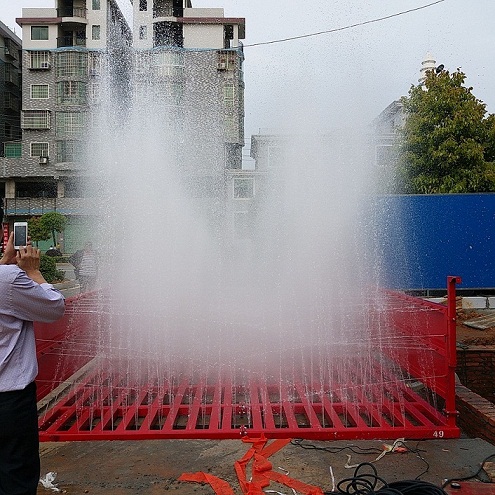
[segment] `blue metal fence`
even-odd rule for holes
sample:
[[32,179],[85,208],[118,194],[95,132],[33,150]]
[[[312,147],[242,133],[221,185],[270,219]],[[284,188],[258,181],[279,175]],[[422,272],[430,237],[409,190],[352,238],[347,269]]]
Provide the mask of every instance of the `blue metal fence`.
[[461,276],[462,280],[461,289],[495,288],[495,193],[479,194],[413,195],[379,197],[376,201],[374,232],[368,237],[372,242],[371,248],[378,254],[381,284],[387,287],[398,289],[445,289],[447,275]]

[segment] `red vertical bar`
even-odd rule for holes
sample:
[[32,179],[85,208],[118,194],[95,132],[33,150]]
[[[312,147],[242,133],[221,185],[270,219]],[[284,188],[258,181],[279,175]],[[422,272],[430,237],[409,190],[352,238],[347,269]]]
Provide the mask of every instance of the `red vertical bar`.
[[200,413],[202,401],[203,390],[207,388],[201,379],[195,388],[192,386],[194,393],[192,404],[189,409],[188,419],[186,427],[187,430],[196,430],[198,422],[198,417]]
[[456,409],[455,390],[456,353],[456,283],[461,283],[461,277],[449,276],[447,278],[447,365],[446,391],[445,404],[445,413],[447,417],[448,426],[455,427],[458,414]]
[[251,414],[252,428],[256,431],[260,431],[263,429],[262,410],[262,406],[259,401],[259,391],[258,393],[259,386],[257,380],[251,380],[249,385],[250,395],[250,406]]
[[222,379],[219,379],[215,387],[212,400],[210,422],[208,430],[214,432],[218,432],[221,428],[223,401],[223,393],[224,383]]

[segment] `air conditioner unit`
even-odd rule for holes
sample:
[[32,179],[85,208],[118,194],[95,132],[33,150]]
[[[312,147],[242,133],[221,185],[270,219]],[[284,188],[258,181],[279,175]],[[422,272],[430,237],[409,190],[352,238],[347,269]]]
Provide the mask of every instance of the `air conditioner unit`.
[[48,62],[41,62],[40,64],[40,68],[43,69],[50,69],[50,63]]
[[217,64],[217,69],[220,70],[226,70],[227,68],[227,64],[223,62],[221,62]]
[[46,156],[40,156],[39,159],[39,163],[40,165],[44,165],[48,164],[48,157]]

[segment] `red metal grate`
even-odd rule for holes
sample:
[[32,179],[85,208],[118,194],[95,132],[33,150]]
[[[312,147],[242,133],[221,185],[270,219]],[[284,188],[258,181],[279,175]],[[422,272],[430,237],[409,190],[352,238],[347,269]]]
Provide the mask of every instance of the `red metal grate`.
[[[318,439],[425,438],[443,437],[449,438],[458,437],[458,429],[449,425],[445,416],[430,405],[403,380],[395,380],[376,364],[366,378],[367,385],[363,382],[332,384],[332,388],[316,382],[270,383],[255,379],[241,385],[231,378],[225,378],[215,384],[184,379],[174,386],[166,383],[122,383],[122,377],[103,371],[112,367],[108,363],[94,363],[75,386],[71,386],[40,414],[40,433],[42,441],[113,439],[190,438],[238,438],[242,434],[257,435],[262,433],[269,438],[282,438],[289,437]],[[360,366],[357,361],[354,365],[357,370]]]
[[[449,305],[443,306],[395,293],[384,292],[380,311],[375,315],[376,330],[370,335],[377,351],[362,357],[350,347],[344,356],[335,356],[321,368],[314,364],[302,366],[300,372],[278,380],[253,373],[234,376],[221,369],[215,376],[189,375],[183,370],[165,376],[141,371],[138,378],[120,371],[131,369],[134,364],[99,353],[97,348],[98,314],[94,305],[97,294],[89,294],[69,302],[66,318],[54,326],[38,326],[40,377],[39,429],[41,441],[174,438],[235,439],[242,435],[257,436],[264,434],[267,438],[348,439],[423,438],[454,438],[460,436],[456,423],[454,381],[455,355],[455,277],[449,279]],[[82,335],[86,338],[72,339],[67,335]],[[413,316],[420,324],[412,327]]]

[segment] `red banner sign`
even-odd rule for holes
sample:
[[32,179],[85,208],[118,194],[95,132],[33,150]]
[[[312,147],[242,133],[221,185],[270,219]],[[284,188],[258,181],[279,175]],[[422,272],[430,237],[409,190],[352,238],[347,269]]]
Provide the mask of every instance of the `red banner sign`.
[[4,252],[8,241],[9,235],[9,224],[7,223],[3,223],[2,226],[2,230],[3,234],[2,239],[2,252]]

